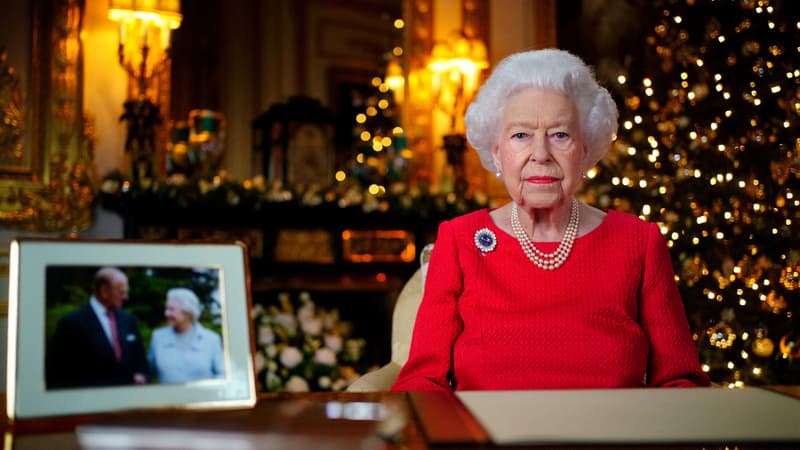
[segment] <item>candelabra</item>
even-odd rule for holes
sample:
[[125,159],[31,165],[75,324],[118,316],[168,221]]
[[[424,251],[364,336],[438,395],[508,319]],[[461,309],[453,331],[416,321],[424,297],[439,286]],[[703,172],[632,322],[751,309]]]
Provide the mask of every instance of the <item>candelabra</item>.
[[182,19],[179,0],[109,0],[108,18],[119,23],[119,35],[118,54],[119,62],[132,81],[128,99],[124,104],[124,111],[119,120],[127,122],[127,132],[125,147],[131,162],[131,176],[134,183],[141,183],[154,176],[154,163],[157,154],[156,141],[156,128],[162,121],[159,105],[152,98],[155,80],[168,69],[171,31],[179,27]]
[[454,187],[457,192],[465,192],[467,185],[464,164],[464,153],[466,149],[463,120],[468,104],[478,87],[481,71],[489,66],[486,47],[480,39],[466,37],[462,31],[452,33],[449,39],[434,45],[428,67],[432,74],[432,87],[435,97],[435,105],[449,117],[449,133],[443,136],[443,146],[446,152],[448,164],[453,168]]

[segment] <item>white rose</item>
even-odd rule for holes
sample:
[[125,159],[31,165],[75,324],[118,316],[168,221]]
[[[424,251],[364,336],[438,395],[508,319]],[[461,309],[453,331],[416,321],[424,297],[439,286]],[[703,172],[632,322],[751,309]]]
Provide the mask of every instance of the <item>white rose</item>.
[[322,323],[321,319],[317,318],[310,318],[312,319],[301,320],[301,327],[304,333],[311,336],[317,336],[321,333],[322,329]]
[[266,361],[262,353],[260,352],[256,352],[254,359],[254,363],[256,370],[257,373],[262,371],[265,367],[266,363]]
[[325,365],[330,366],[336,366],[336,355],[334,351],[326,347],[322,347],[315,352],[315,362]]
[[252,317],[255,318],[262,316],[265,312],[264,308],[261,304],[257,304],[253,306],[251,313]]
[[274,322],[281,326],[286,330],[289,335],[293,335],[296,334],[297,327],[297,323],[296,319],[292,314],[286,313],[279,313],[274,318]]
[[305,392],[309,391],[309,386],[306,380],[298,376],[294,375],[288,379],[285,387],[286,391],[291,392]]
[[318,381],[318,384],[320,388],[325,389],[329,389],[332,384],[332,380],[327,376],[321,376]]
[[259,344],[264,345],[270,344],[274,343],[275,336],[273,330],[271,326],[260,326],[259,329],[259,336],[258,340]]
[[299,364],[302,360],[302,354],[300,350],[292,346],[290,346],[283,349],[280,354],[280,360],[283,365],[288,368],[293,368]]
[[315,307],[314,303],[310,302],[303,302],[302,306],[298,309],[297,313],[297,317],[301,320],[307,320],[313,318],[315,314]]
[[324,337],[324,345],[332,350],[337,353],[341,351],[342,347],[342,340],[341,336],[333,334],[326,334]]

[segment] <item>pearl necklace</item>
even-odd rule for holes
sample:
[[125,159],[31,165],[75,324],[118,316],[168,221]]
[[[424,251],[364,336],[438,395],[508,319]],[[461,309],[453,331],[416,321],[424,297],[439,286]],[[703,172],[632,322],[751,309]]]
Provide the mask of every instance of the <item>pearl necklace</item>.
[[578,202],[573,200],[571,207],[571,211],[570,218],[563,237],[559,244],[558,248],[552,253],[545,253],[538,249],[530,239],[519,221],[518,208],[516,203],[512,203],[511,218],[511,223],[512,229],[523,250],[526,255],[536,266],[546,270],[553,270],[559,268],[566,260],[570,253],[577,235],[579,226],[580,215]]

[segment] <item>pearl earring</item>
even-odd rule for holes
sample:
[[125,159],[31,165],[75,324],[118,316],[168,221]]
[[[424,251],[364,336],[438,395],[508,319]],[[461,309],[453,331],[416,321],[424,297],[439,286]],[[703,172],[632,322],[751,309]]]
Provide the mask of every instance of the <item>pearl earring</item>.
[[500,178],[502,174],[500,173],[502,172],[498,171],[495,174],[496,178]]

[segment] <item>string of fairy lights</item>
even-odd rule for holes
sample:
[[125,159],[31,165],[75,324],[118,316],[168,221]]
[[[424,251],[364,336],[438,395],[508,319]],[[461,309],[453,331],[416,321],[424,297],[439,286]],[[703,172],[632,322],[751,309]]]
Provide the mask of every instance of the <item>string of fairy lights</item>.
[[[620,74],[615,81],[624,96],[619,137],[615,143],[609,165],[594,168],[587,175],[601,183],[608,181],[612,187],[608,192],[596,187],[599,204],[628,210],[658,223],[679,264],[676,279],[682,288],[690,317],[693,309],[706,320],[693,325],[705,370],[717,381],[732,387],[773,381],[772,376],[800,357],[799,327],[791,325],[800,283],[800,250],[797,243],[800,202],[798,180],[800,176],[800,92],[799,45],[782,39],[787,31],[794,36],[800,28],[797,15],[779,13],[769,1],[725,2],[677,1],[665,2],[660,19],[647,41],[658,57],[659,67],[635,82],[630,74]],[[713,8],[738,7],[739,19],[734,25],[723,22],[731,17]],[[691,305],[702,300],[708,304]]]
[[[375,90],[374,94],[367,97],[364,103],[363,110],[354,116],[353,134],[357,136],[358,148],[354,158],[352,173],[363,183],[367,184],[367,192],[373,195],[385,194],[389,182],[401,180],[414,154],[408,149],[404,131],[397,116],[396,101],[402,94],[403,85],[398,82],[398,75],[402,80],[402,67],[394,66],[400,71],[399,75],[391,73],[393,66],[405,54],[402,45],[395,45],[385,58],[388,69],[383,77],[376,76],[372,78],[371,85]],[[396,33],[402,32],[405,26],[404,19],[395,18],[392,25]],[[339,182],[344,182],[348,177],[348,172],[339,169],[334,178]]]

